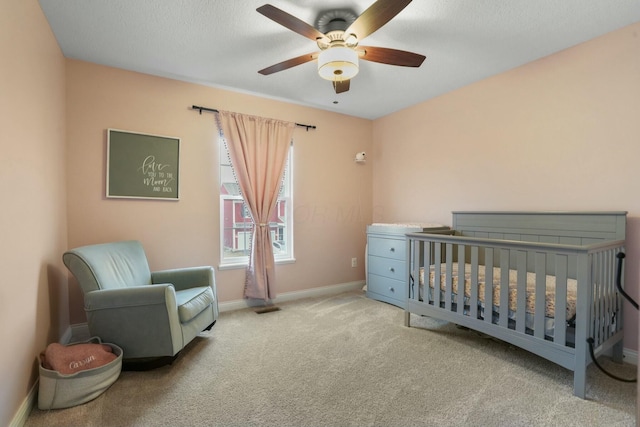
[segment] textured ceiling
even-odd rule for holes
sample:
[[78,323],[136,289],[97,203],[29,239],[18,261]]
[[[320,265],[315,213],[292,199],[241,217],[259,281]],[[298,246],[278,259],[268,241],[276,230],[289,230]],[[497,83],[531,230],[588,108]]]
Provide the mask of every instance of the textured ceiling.
[[[640,21],[640,0],[415,0],[387,24],[364,40],[362,44],[410,51],[425,55],[426,59],[420,68],[399,67],[360,60],[360,73],[352,80],[349,92],[336,95],[330,83],[317,76],[315,61],[267,76],[258,74],[258,70],[282,61],[318,50],[314,42],[270,20],[255,10],[267,0],[39,0],[42,8],[65,56],[72,58],[134,71],[234,90],[370,119],[377,118],[594,38],[606,33]],[[368,8],[375,0],[270,0],[271,4],[312,25],[322,12],[335,9],[350,9],[358,15]]]

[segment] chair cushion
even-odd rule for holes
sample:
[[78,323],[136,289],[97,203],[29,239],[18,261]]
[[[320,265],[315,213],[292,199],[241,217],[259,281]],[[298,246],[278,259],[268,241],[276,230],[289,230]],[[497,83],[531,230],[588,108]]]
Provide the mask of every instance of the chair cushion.
[[180,322],[185,323],[194,318],[206,308],[215,302],[213,291],[208,285],[204,287],[196,287],[184,290],[176,291],[176,298],[178,306],[178,311]]

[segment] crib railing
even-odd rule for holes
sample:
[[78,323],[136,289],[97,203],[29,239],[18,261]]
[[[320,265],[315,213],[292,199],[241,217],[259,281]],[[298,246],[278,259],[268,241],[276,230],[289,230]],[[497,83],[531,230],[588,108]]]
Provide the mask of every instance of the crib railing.
[[[536,353],[570,369],[586,361],[576,361],[575,353],[585,358],[587,337],[593,337],[596,348],[601,351],[609,348],[621,339],[622,325],[622,300],[615,287],[615,262],[617,253],[623,251],[624,241],[613,241],[584,246],[420,233],[407,234],[409,261],[408,275],[409,291],[405,324],[409,325],[409,311],[439,317],[487,333]],[[555,293],[551,300],[548,296],[547,275],[555,278]],[[499,292],[499,303],[494,305],[494,269],[501,278],[495,286]],[[527,276],[535,275],[535,289],[527,294]],[[553,333],[549,334],[548,304],[555,308],[552,321]],[[484,267],[486,285],[480,294],[479,270]],[[533,320],[527,318],[527,304],[534,298]],[[575,304],[575,318],[567,318],[567,304]],[[569,287],[577,287],[575,301],[570,301]],[[425,282],[421,293],[419,280],[422,267]],[[465,295],[465,272],[468,272],[469,292]],[[509,275],[515,276],[516,285],[509,285]],[[515,294],[515,311],[512,299],[510,307],[510,292]],[[429,271],[433,271],[432,289],[429,284]],[[453,292],[453,282],[457,282],[457,292]]]

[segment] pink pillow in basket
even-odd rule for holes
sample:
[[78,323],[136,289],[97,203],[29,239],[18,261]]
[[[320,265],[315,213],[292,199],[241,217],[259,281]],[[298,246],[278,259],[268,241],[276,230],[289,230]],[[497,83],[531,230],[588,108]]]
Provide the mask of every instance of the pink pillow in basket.
[[42,364],[44,368],[56,371],[62,374],[73,374],[80,371],[91,369],[106,365],[117,358],[109,345],[93,343],[76,344],[67,346],[57,343],[51,343],[47,347],[42,358]]

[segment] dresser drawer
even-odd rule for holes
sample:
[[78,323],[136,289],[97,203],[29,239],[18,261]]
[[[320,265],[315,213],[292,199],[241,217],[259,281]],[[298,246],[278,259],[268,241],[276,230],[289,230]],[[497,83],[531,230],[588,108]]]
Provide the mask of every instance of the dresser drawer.
[[405,260],[406,247],[406,243],[405,239],[394,239],[375,237],[369,237],[368,242],[368,254],[378,256],[392,258],[400,260]]
[[369,273],[402,281],[406,280],[405,274],[406,266],[406,260],[400,260],[375,256],[370,255],[368,259],[368,267]]
[[406,283],[403,281],[390,279],[373,274],[369,274],[369,279],[367,285],[367,291],[376,294],[402,302],[404,302],[406,298]]

